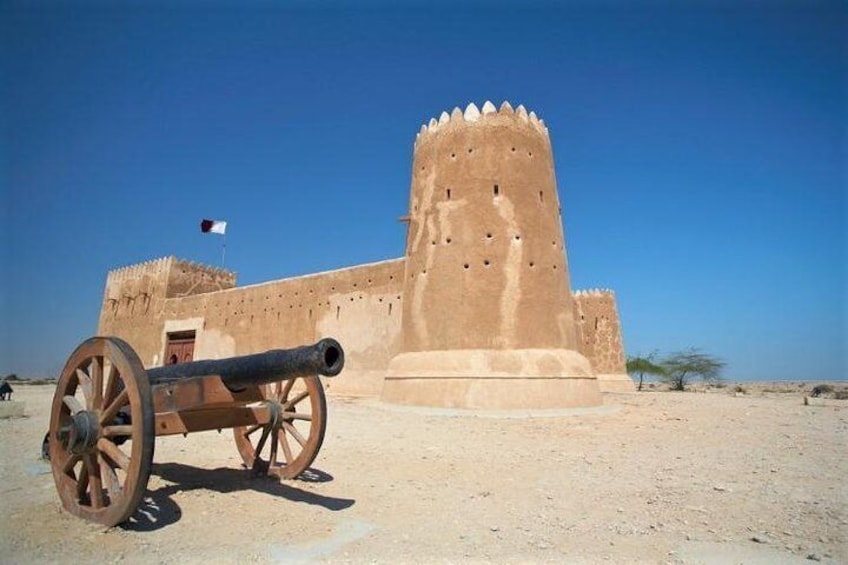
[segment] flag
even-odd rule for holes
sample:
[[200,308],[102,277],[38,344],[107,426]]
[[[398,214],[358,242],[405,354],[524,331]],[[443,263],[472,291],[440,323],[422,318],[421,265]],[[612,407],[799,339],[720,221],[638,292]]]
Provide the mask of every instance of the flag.
[[201,223],[201,231],[204,233],[214,233],[224,235],[226,231],[227,222],[215,220],[203,219]]

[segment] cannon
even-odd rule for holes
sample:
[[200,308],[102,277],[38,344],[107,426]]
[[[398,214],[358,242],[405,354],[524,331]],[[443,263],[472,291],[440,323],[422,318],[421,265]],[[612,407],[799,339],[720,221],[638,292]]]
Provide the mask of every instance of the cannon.
[[145,370],[137,354],[127,342],[115,337],[92,337],[81,344],[69,357],[55,389],[46,441],[55,484],[64,509],[79,517],[111,527],[127,520],[140,504],[151,472],[155,437],[209,430],[233,429],[235,444],[245,466],[258,474],[286,480],[299,476],[314,462],[323,441],[326,424],[326,402],[320,377],[338,376],[344,365],[344,350],[335,339],[322,339],[314,345],[218,360],[195,361]]

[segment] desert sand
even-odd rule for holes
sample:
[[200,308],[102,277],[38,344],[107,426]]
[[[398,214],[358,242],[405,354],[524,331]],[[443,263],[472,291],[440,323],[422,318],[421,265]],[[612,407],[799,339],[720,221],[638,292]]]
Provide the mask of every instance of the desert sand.
[[47,427],[52,386],[16,386],[14,398],[25,402],[27,417],[0,420],[0,562],[250,563],[344,562],[359,563],[501,562],[508,563],[848,563],[848,448],[848,406],[803,406],[803,395],[810,385],[746,386],[747,394],[737,394],[732,386],[682,393],[652,391],[606,396],[603,408],[548,413],[469,413],[393,407],[371,400],[330,397],[328,430],[323,448],[306,480],[280,482],[254,477],[243,469],[229,430],[157,439],[153,471],[144,504],[129,524],[109,529],[74,518],[61,509],[48,464],[40,460],[41,439]]

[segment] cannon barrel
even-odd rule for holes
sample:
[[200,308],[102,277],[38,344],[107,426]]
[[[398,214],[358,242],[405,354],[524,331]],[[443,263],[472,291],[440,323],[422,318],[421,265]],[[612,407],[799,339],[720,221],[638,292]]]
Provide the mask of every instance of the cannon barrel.
[[325,338],[312,345],[283,350],[277,349],[261,353],[216,360],[202,360],[148,369],[147,374],[151,385],[162,384],[184,379],[217,375],[228,388],[235,390],[248,386],[272,383],[316,374],[328,377],[339,375],[344,365],[344,353],[340,344],[332,338]]

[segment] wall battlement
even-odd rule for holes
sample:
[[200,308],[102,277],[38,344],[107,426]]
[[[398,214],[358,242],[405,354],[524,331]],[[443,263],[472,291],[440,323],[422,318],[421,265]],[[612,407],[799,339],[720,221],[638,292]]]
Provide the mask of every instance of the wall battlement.
[[166,294],[167,298],[178,297],[217,291],[235,287],[237,276],[235,272],[220,268],[186,260],[172,259]]
[[416,136],[415,147],[429,140],[430,136],[442,131],[475,125],[504,125],[509,122],[519,125],[525,125],[549,141],[548,129],[542,120],[532,111],[528,113],[524,106],[520,105],[514,110],[508,101],[504,101],[498,110],[491,101],[486,101],[480,110],[472,101],[463,112],[458,106],[449,114],[443,110],[438,120],[431,118],[428,124],[423,124]]

